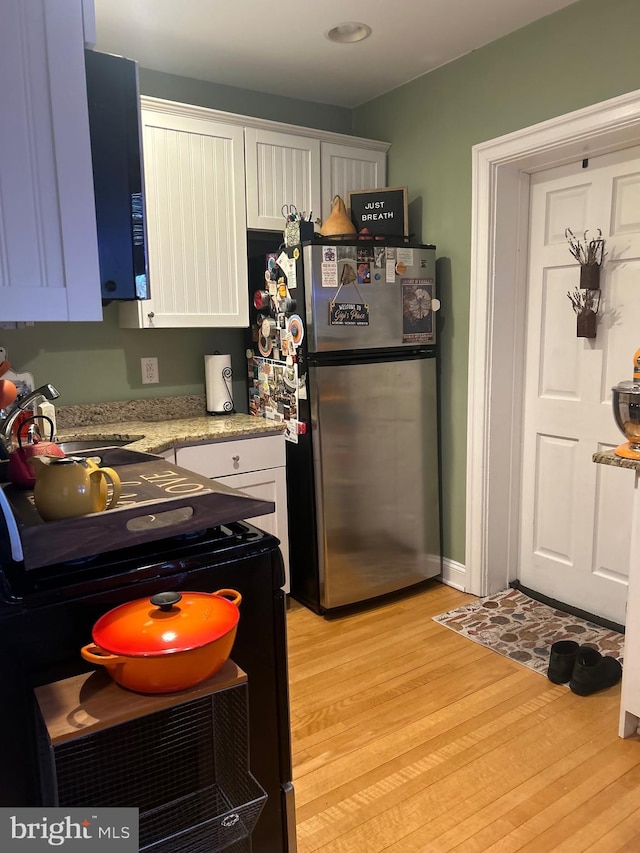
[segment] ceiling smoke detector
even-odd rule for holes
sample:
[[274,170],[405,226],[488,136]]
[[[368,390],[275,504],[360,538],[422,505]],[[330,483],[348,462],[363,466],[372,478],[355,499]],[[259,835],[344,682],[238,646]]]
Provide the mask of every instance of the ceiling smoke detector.
[[338,25],[324,34],[328,39],[337,43],[341,43],[345,44],[358,42],[367,38],[371,35],[372,31],[368,25],[356,22],[349,22]]

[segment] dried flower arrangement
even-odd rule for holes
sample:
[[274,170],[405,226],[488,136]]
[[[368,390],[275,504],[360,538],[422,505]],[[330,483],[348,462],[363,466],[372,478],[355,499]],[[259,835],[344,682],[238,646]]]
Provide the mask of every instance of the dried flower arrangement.
[[565,228],[565,235],[569,244],[569,251],[578,262],[583,266],[602,265],[606,253],[604,252],[605,240],[602,236],[602,231],[598,228],[598,237],[593,239],[588,239],[588,230],[584,231],[583,240],[576,238],[570,228]]
[[602,236],[602,231],[598,228],[598,236],[590,239],[588,230],[585,231],[582,240],[576,237],[570,228],[565,228],[565,236],[568,240],[570,254],[580,263],[580,287],[572,292],[567,292],[568,297],[577,316],[577,336],[591,338],[596,337],[596,317],[600,304],[599,273],[606,254],[604,250],[605,240]]
[[590,311],[596,314],[599,308],[600,296],[600,290],[575,289],[573,292],[567,292],[567,295],[571,302],[575,313],[579,315],[582,311]]

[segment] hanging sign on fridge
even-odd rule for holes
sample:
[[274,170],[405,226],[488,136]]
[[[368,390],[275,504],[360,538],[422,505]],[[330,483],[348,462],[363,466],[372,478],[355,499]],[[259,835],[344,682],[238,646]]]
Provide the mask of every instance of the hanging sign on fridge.
[[344,264],[340,285],[334,297],[329,303],[329,325],[334,326],[369,326],[369,306],[365,301],[355,302],[336,302],[343,287],[352,285],[361,301],[363,299],[357,286],[357,275],[351,264]]
[[403,327],[402,342],[412,344],[425,344],[434,342],[433,309],[432,305],[434,284],[434,279],[406,278],[401,280],[402,293]]
[[369,326],[369,306],[365,303],[346,303],[330,302],[330,325],[337,326]]

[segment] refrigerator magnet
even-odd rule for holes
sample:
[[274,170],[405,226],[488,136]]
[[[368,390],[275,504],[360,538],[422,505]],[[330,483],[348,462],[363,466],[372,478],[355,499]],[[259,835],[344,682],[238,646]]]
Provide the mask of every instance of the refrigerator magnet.
[[337,247],[337,261],[350,261],[357,262],[357,246],[353,245],[342,245]]
[[253,297],[253,307],[259,311],[269,311],[271,306],[271,296],[268,290],[259,290],[254,292]]
[[283,373],[283,381],[285,386],[290,390],[296,390],[298,385],[297,374],[295,367],[286,367]]
[[298,440],[297,421],[287,420],[285,423],[284,439],[290,442],[297,444]]
[[304,337],[304,328],[302,320],[299,315],[295,314],[288,318],[287,325],[287,329],[291,337],[293,343],[296,347],[301,343]]
[[259,334],[258,341],[258,347],[259,351],[265,358],[270,356],[272,352],[273,346],[273,342],[271,338],[268,338],[261,334]]
[[371,281],[371,276],[370,267],[369,263],[359,263],[357,269],[357,282],[360,284],[369,284]]
[[289,266],[287,273],[287,283],[289,290],[294,290],[297,286],[297,280],[296,263],[292,260]]
[[271,338],[275,337],[277,327],[277,323],[275,319],[271,317],[265,317],[261,324],[261,335],[266,338]]
[[321,282],[323,288],[329,287],[334,288],[338,288],[338,267],[336,261],[329,261],[321,263]]
[[397,262],[403,262],[406,266],[410,267],[414,266],[414,250],[411,248],[401,247],[397,247]]
[[329,322],[331,326],[369,326],[369,305],[365,303],[344,303],[330,302],[329,307]]
[[403,313],[402,342],[406,344],[425,344],[434,342],[434,333],[432,303],[433,285],[433,279],[404,279],[402,283],[402,299]]
[[296,300],[290,297],[286,297],[281,300],[279,307],[282,312],[288,315],[295,313],[297,305]]

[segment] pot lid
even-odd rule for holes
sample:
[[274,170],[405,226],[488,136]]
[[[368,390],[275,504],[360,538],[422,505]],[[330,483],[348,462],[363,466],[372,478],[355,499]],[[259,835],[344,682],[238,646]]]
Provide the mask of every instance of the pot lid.
[[623,380],[615,386],[613,386],[612,390],[626,393],[630,393],[634,394],[636,393],[640,394],[640,382],[629,380]]
[[140,657],[165,655],[195,649],[213,642],[226,634],[236,626],[239,619],[240,594],[234,590],[222,589],[215,593],[165,592],[121,605],[103,615],[94,625],[92,633],[93,641],[102,649],[112,654]]

